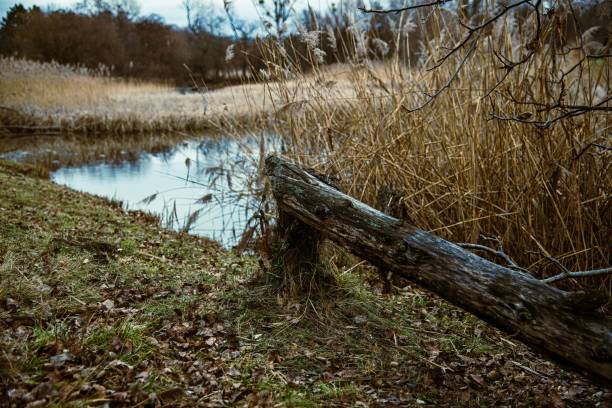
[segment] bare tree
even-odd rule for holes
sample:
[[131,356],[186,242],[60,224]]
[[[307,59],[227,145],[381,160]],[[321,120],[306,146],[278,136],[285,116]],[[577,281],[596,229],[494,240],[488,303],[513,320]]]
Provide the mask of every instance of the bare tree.
[[226,49],[230,42],[226,29],[227,20],[222,11],[215,6],[211,1],[204,2],[199,0],[183,0],[182,5],[185,11],[188,23],[188,29],[191,34],[190,39],[192,45],[195,52],[192,60],[189,65],[192,73],[196,73],[206,79],[222,80],[224,77],[224,57]]
[[138,17],[140,13],[141,7],[138,0],[81,0],[75,5],[75,9],[84,13],[93,14],[104,12],[109,12],[115,15],[124,14],[128,19],[132,20]]
[[188,28],[192,31],[193,31],[194,24],[193,26],[194,12],[195,14],[194,8],[196,8],[196,1],[194,0],[184,0],[180,3],[185,11],[188,25],[187,23]]
[[257,5],[260,17],[264,25],[265,30],[271,35],[278,38],[281,38],[285,36],[288,30],[288,21],[295,11],[294,8],[296,0],[258,0]]
[[220,12],[218,10],[214,4],[210,1],[204,2],[200,0],[183,0],[182,5],[185,11],[188,23],[188,27],[194,34],[205,33],[216,35],[222,35],[226,20],[225,16]]
[[258,24],[255,22],[246,20],[238,17],[235,13],[232,0],[223,0],[224,8],[227,18],[227,20],[231,28],[234,35],[235,40],[247,40],[254,34],[258,27]]

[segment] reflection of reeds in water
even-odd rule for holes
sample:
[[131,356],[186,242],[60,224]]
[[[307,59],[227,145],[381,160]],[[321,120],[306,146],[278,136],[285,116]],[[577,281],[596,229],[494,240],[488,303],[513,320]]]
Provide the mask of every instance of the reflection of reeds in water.
[[[80,135],[45,136],[38,135],[14,137],[9,137],[1,142],[0,149],[0,154],[10,158],[12,157],[22,162],[34,165],[52,171],[62,167],[76,167],[101,162],[117,164],[125,162],[137,162],[142,153],[162,153],[170,151],[176,144],[192,136],[174,132],[162,134],[119,135],[96,138]],[[210,137],[215,137],[215,133],[210,133]]]
[[[258,142],[252,138],[245,137],[213,143],[211,141],[201,142],[196,158],[188,157],[185,161],[185,173],[171,175],[185,183],[184,187],[180,187],[154,193],[143,199],[140,204],[148,205],[157,200],[163,200],[163,208],[159,215],[161,224],[165,227],[183,232],[207,236],[220,241],[226,246],[244,249],[251,243],[254,237],[257,224],[260,220],[264,187],[259,166],[263,164],[263,155],[265,150],[260,147],[269,143],[274,144],[273,138],[261,135]],[[178,201],[189,202],[187,211],[179,206]],[[196,197],[190,195],[194,190],[202,193]],[[206,149],[207,144],[215,144],[213,149]],[[271,142],[265,143],[264,138],[269,138]]]

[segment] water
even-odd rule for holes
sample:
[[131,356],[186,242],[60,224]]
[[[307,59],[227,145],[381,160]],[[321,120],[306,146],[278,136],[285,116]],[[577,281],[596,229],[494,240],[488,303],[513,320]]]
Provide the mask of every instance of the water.
[[259,141],[251,140],[238,141],[223,138],[183,142],[166,152],[157,154],[141,153],[137,161],[114,164],[98,164],[72,168],[61,168],[52,174],[52,181],[77,190],[121,201],[126,208],[133,210],[137,209],[160,215],[164,226],[215,239],[227,247],[235,245],[258,206],[256,172],[259,159]]

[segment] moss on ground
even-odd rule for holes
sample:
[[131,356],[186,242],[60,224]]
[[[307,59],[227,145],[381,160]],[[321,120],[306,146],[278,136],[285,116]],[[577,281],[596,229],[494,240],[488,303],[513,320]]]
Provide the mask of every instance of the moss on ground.
[[392,405],[415,406],[549,406],[592,406],[610,403],[611,393],[539,359],[517,343],[433,296],[408,286],[395,296],[379,294],[378,283],[365,267],[343,273],[330,263],[338,285],[309,291],[298,298],[285,297],[262,273],[255,258],[226,251],[213,241],[161,229],[152,217],[124,211],[109,201],[75,192],[35,176],[42,176],[33,169],[0,161],[0,358],[1,400],[12,406],[85,406],[110,404],[114,406],[276,405],[287,406],[363,406]]

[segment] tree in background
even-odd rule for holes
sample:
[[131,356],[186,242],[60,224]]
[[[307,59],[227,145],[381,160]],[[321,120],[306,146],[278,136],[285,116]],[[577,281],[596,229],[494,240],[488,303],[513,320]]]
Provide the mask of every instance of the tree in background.
[[[17,35],[19,28],[27,24],[28,11],[22,4],[16,4],[8,10],[7,14],[2,19],[0,30],[0,54],[8,55],[15,49],[17,45],[16,43],[18,38]],[[32,9],[39,9],[37,7]]]
[[112,1],[82,0],[74,10],[65,9],[45,11],[35,6],[28,8],[18,4],[12,7],[3,19],[0,28],[0,55],[44,61],[56,61],[64,64],[81,65],[93,68],[103,65],[111,69],[113,75],[128,77],[190,83],[190,74],[185,68],[186,64],[208,82],[225,80],[223,75],[225,50],[231,41],[223,32],[225,21],[221,10],[213,16],[203,9],[194,19],[190,29],[178,29],[166,24],[160,16],[138,16],[139,6],[135,0],[116,0]]
[[249,21],[238,17],[234,11],[232,0],[224,0],[223,4],[226,15],[234,37],[234,42],[226,50],[225,61],[228,68],[235,72],[239,72],[239,77],[244,79],[250,77],[250,69],[253,63],[249,60],[249,53],[253,51],[253,39],[259,27],[259,23],[253,21]]
[[114,0],[110,1],[98,0],[81,0],[75,4],[75,10],[79,12],[94,15],[106,12],[110,12],[114,15],[125,15],[128,19],[133,20],[139,16],[140,12],[140,5],[137,0]]
[[193,53],[188,65],[192,72],[199,73],[198,77],[206,80],[221,81],[225,78],[224,69],[225,51],[231,42],[227,34],[227,25],[226,16],[210,2],[205,2],[198,0],[183,0],[182,4],[185,12],[188,23],[189,38],[188,40]]
[[183,0],[182,5],[185,11],[188,24],[188,29],[197,35],[204,33],[222,35],[225,28],[226,24],[226,19],[222,12],[216,8],[212,2],[204,2],[200,0]]
[[290,19],[295,13],[294,7],[297,0],[258,0],[257,4],[259,12],[264,28],[268,34],[279,39],[284,37],[289,31],[288,23]]

